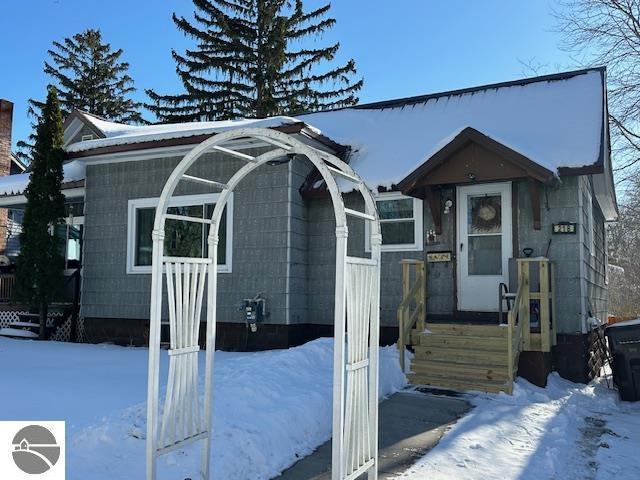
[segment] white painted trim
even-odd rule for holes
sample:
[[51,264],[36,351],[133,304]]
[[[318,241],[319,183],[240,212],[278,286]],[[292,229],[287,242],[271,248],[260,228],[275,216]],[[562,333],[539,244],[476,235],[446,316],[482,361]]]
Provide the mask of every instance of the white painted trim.
[[[376,202],[380,200],[396,200],[409,199],[413,200],[414,241],[412,244],[384,244],[380,247],[382,252],[422,251],[424,250],[423,239],[423,201],[416,198],[406,196],[398,192],[384,192],[373,195]],[[365,221],[365,252],[371,252],[370,237],[370,222]],[[396,221],[408,221],[411,219],[392,219],[386,220],[380,219],[380,224],[389,223]]]
[[[152,274],[152,265],[144,266],[138,266],[134,265],[135,253],[135,242],[137,225],[135,221],[136,217],[136,209],[143,208],[157,207],[159,201],[159,197],[154,197],[150,198],[129,199],[128,203],[127,218],[127,237],[126,274]],[[231,194],[227,204],[226,233],[227,233],[225,259],[225,264],[218,264],[218,272],[223,273],[232,273],[233,229],[233,194]],[[203,204],[216,204],[220,196],[219,192],[206,194],[185,195],[172,197],[168,205],[170,207],[196,205]]]

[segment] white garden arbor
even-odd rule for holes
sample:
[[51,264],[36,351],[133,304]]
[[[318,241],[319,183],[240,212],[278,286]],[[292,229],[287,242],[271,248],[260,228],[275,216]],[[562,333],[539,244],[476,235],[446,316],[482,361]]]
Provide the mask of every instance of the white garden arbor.
[[[217,134],[195,147],[183,158],[167,180],[157,206],[153,231],[153,244],[149,352],[147,434],[147,480],[155,480],[158,457],[196,441],[202,441],[201,479],[209,480],[212,422],[212,393],[216,319],[218,229],[225,206],[231,194],[242,179],[262,165],[284,159],[306,158],[316,167],[326,183],[334,207],[336,228],[336,246],[334,332],[332,480],[352,480],[367,472],[369,479],[377,479],[378,427],[378,364],[380,255],[381,235],[374,199],[362,180],[349,165],[330,154],[311,147],[290,135],[272,129],[244,128]],[[164,228],[166,219],[210,224],[207,259],[164,256]],[[179,182],[195,182],[221,191],[210,220],[166,213],[169,203]],[[206,154],[212,152],[221,153],[241,161],[239,169],[225,182],[188,175],[187,170]],[[159,407],[159,360],[163,289],[166,284],[170,337],[168,382],[161,411]],[[347,215],[369,222],[370,258],[347,256]],[[206,348],[203,401],[198,386],[199,327],[205,294],[206,298]],[[365,212],[346,208],[335,178],[351,183],[364,199]],[[234,149],[239,141],[251,141],[272,148],[255,157]]]

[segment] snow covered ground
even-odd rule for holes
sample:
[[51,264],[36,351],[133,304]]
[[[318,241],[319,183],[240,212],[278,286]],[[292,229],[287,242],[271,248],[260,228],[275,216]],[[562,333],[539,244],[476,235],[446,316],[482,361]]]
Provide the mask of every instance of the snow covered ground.
[[[67,424],[67,478],[85,480],[144,479],[144,453],[147,350],[142,348],[0,339],[0,420],[65,420]],[[320,339],[292,349],[253,353],[216,352],[212,463],[213,479],[270,479],[331,437],[332,339]],[[200,447],[191,445],[188,449],[171,454],[161,460],[159,478],[176,480],[196,476]],[[405,386],[406,380],[398,365],[397,348],[381,348],[380,396],[388,395]],[[161,379],[166,376],[167,354],[161,357]]]
[[[519,378],[513,396],[482,394],[468,397],[475,407],[444,436],[440,444],[400,477],[417,480],[468,480],[483,479],[524,480],[555,479],[628,480],[640,478],[640,404],[620,402],[615,392],[607,389],[603,379],[586,386],[571,383],[553,374],[546,389],[538,388]],[[0,339],[0,420],[67,420],[67,479],[143,479],[147,349],[138,348]],[[332,340],[322,338],[297,348],[257,353],[236,353],[218,352],[215,373],[214,432],[212,457],[213,479],[270,479],[331,437]],[[195,478],[199,456],[197,445],[162,458],[159,479]],[[399,368],[395,347],[381,348],[381,395],[388,395],[404,386],[406,381]],[[166,375],[167,357],[161,357],[162,378]]]
[[470,398],[476,408],[463,418],[446,434],[438,445],[400,477],[416,480],[474,480],[478,479],[529,480],[553,479],[572,480],[637,480],[640,476],[640,403],[619,402],[616,391],[607,389],[604,377],[588,385],[573,384],[554,373],[550,376],[547,388],[543,390],[519,378],[513,396],[484,394]]

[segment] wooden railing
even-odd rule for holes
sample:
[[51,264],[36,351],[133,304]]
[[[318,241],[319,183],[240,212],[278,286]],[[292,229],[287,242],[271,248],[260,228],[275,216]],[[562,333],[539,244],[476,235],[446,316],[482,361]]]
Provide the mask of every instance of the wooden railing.
[[13,299],[15,289],[16,279],[15,274],[0,274],[0,302],[7,302]]
[[507,364],[508,370],[508,382],[507,393],[512,393],[513,385],[523,341],[523,324],[529,324],[523,319],[528,317],[528,310],[529,278],[521,272],[518,278],[518,290],[512,308],[509,310],[507,318],[508,334]]
[[400,364],[404,373],[405,370],[405,352],[408,338],[410,340],[411,331],[415,325],[419,331],[425,330],[426,302],[426,272],[425,263],[419,260],[405,259],[400,262],[402,266],[402,285],[403,293],[402,300],[397,310],[397,315],[399,331],[398,345],[400,357]]
[[[510,394],[517,370],[519,356],[522,351],[534,351],[551,352],[551,346],[556,344],[555,285],[555,266],[544,257],[517,259],[518,273],[518,289],[513,304],[509,310],[508,315],[508,373],[510,385],[508,389]],[[538,300],[539,331],[531,331],[531,300]],[[538,281],[539,291],[531,291],[531,264],[537,263],[539,276]]]

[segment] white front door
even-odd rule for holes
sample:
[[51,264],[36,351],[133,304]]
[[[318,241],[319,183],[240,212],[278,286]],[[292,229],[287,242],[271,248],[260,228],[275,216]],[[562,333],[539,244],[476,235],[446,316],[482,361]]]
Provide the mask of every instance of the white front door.
[[458,252],[457,263],[458,311],[471,311],[490,312],[498,310],[498,289],[501,282],[508,284],[508,260],[512,255],[512,232],[511,183],[493,183],[487,184],[457,187],[457,226]]

